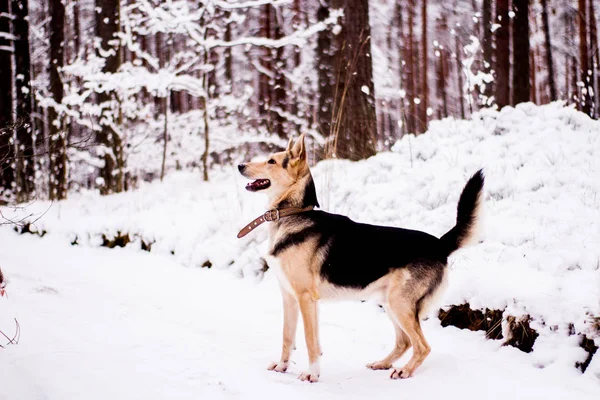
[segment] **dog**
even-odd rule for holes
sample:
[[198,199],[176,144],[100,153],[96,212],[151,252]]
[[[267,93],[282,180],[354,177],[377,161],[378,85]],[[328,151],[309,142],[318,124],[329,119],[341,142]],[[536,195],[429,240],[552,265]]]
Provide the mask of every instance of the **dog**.
[[[252,181],[245,186],[248,191],[267,194],[269,211],[245,227],[237,237],[243,236],[264,221],[270,221],[267,263],[277,276],[283,299],[283,344],[280,360],[267,366],[270,371],[283,372],[287,370],[294,344],[299,312],[302,316],[310,369],[298,377],[301,381],[317,382],[320,376],[319,359],[322,353],[319,341],[318,312],[318,301],[322,299],[362,298],[380,294],[383,306],[395,329],[396,338],[393,350],[381,360],[366,365],[373,370],[392,369],[390,377],[394,379],[411,377],[431,351],[421,328],[420,321],[443,291],[447,281],[449,255],[475,240],[483,196],[484,175],[482,169],[474,174],[463,189],[458,205],[456,225],[440,238],[420,231],[358,223],[347,217],[313,209],[319,206],[314,182],[308,164],[304,138],[302,134],[295,144],[291,139],[286,150],[273,154],[265,162],[251,162],[238,165],[239,172]],[[414,348],[412,357],[402,368],[393,368],[392,364],[402,356],[410,347]]]

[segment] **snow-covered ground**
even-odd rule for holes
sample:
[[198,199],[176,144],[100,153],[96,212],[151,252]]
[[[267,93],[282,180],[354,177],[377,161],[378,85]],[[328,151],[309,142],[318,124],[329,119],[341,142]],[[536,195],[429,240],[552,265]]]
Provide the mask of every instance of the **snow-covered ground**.
[[[135,397],[147,389],[150,396],[160,393],[158,386],[177,395],[176,387],[250,396],[250,391],[277,394],[297,385],[295,395],[348,393],[367,396],[369,391],[414,390],[414,394],[449,390],[467,396],[480,396],[484,388],[467,392],[466,382],[473,379],[505,396],[523,390],[538,399],[546,389],[555,399],[590,380],[600,387],[600,356],[596,355],[583,377],[574,366],[588,355],[578,346],[584,334],[600,345],[599,331],[592,327],[591,318],[600,314],[600,123],[557,103],[539,107],[530,104],[479,113],[472,121],[445,120],[433,122],[427,135],[403,138],[391,151],[357,163],[339,160],[320,162],[313,171],[322,208],[364,222],[401,226],[441,235],[453,226],[457,199],[468,177],[483,166],[486,173],[486,222],[481,244],[460,251],[452,257],[449,289],[444,305],[468,303],[474,308],[496,308],[514,317],[531,316],[531,325],[540,335],[528,356],[512,348],[499,348],[500,342],[484,342],[482,334],[441,328],[435,320],[425,325],[435,351],[414,379],[396,389],[379,374],[360,369],[363,364],[383,355],[391,342],[391,329],[379,310],[368,304],[327,305],[323,313],[325,358],[323,362],[323,387],[319,389],[301,387],[289,375],[273,376],[261,370],[278,353],[280,300],[269,272],[261,283],[266,230],[261,228],[239,241],[235,233],[264,210],[264,197],[244,191],[245,180],[231,166],[212,173],[210,183],[201,182],[199,173],[175,172],[162,183],[143,184],[136,191],[105,197],[89,192],[73,193],[67,201],[54,204],[39,201],[22,210],[0,209],[5,216],[42,215],[33,228],[48,233],[43,237],[18,237],[8,229],[0,229],[0,265],[9,279],[10,303],[17,309],[23,330],[22,344],[0,354],[12,354],[5,365],[17,379],[37,381],[38,376],[57,390],[71,390],[64,377],[87,382],[81,389],[105,382],[119,382],[102,390],[124,391],[120,398]],[[125,249],[99,249],[103,235],[109,238],[124,232],[133,240]],[[74,366],[64,361],[64,371],[52,364],[62,357],[69,361],[74,353]],[[151,253],[141,252],[141,241],[152,244]],[[66,392],[57,392],[56,398],[79,398]],[[300,356],[294,373],[304,366],[304,356]],[[198,268],[209,260],[212,270]]]
[[265,370],[267,364],[279,356],[281,315],[280,295],[275,280],[268,275],[261,283],[238,279],[225,272],[183,267],[171,257],[119,249],[101,249],[70,246],[58,237],[18,236],[7,230],[0,230],[2,249],[2,267],[8,278],[8,299],[0,298],[0,324],[10,327],[8,317],[18,317],[22,331],[20,344],[0,349],[0,400],[55,399],[214,399],[229,398],[298,399],[362,398],[529,399],[597,399],[600,394],[600,384],[570,366],[556,365],[544,369],[532,367],[533,356],[485,339],[483,333],[441,327],[433,318],[424,324],[425,333],[433,348],[432,353],[413,378],[401,381],[389,380],[387,371],[370,371],[364,365],[385,355],[393,341],[393,330],[385,314],[373,303],[332,303],[323,305],[320,319],[323,350],[321,382],[314,384],[301,382],[295,378],[307,365],[306,352],[300,331],[290,373],[280,374]]

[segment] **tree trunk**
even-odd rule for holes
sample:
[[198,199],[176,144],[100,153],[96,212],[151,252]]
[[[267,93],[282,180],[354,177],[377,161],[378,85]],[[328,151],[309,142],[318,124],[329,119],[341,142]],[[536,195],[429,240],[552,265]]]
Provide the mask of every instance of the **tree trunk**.
[[[284,55],[284,47],[282,46],[274,50],[276,61],[273,66],[274,78],[274,84],[272,87],[273,100],[272,105],[277,111],[271,111],[271,119],[274,125],[273,130],[280,138],[287,138],[287,135],[285,125],[286,120],[281,113],[286,112],[286,82],[284,74],[286,66],[286,61]],[[273,9],[274,35],[274,39],[281,39],[284,35],[284,33],[280,21],[276,14],[275,9]]]
[[457,91],[459,98],[460,111],[461,119],[465,119],[464,92],[463,74],[462,67],[463,69],[462,60],[462,49],[460,43],[459,37],[457,34],[455,37],[456,49],[457,73],[458,91]]
[[[486,73],[490,73],[493,61],[493,48],[492,25],[492,0],[483,0],[482,11],[482,19],[483,39],[482,43],[483,49],[483,71]],[[493,81],[485,84],[485,88],[482,95],[486,98],[486,101],[493,96]]]
[[[298,30],[306,28],[304,21],[301,0],[293,0],[291,26],[293,30]],[[292,115],[297,116],[305,110],[307,105],[302,104],[302,99],[295,93],[290,93],[287,100],[289,113]],[[291,68],[289,67],[288,71],[292,71],[300,66],[302,60],[301,56],[303,51],[301,47],[294,46],[290,49],[293,53],[293,60]],[[288,124],[298,133],[301,128],[298,124],[288,120]],[[324,0],[320,2],[320,9],[325,2]],[[319,95],[318,89],[316,94],[318,100]],[[318,57],[318,53],[314,53],[316,58]],[[303,92],[301,88],[299,92]],[[312,118],[316,118],[315,114]],[[318,16],[318,9],[317,11],[317,18]],[[317,42],[318,40],[318,33],[317,35]],[[309,113],[308,116],[313,115]],[[318,124],[318,118],[316,121]],[[323,155],[319,155],[320,158]]]
[[420,87],[422,96],[420,107],[420,132],[424,132],[427,130],[428,122],[428,117],[427,113],[429,105],[428,71],[428,50],[427,27],[427,0],[422,0],[422,19],[421,24],[422,32],[421,69],[421,83]]
[[[547,91],[546,90],[546,86],[539,77],[544,70],[544,63],[541,46],[537,46],[535,51],[535,55],[536,65],[535,63],[536,71],[536,75],[538,78],[535,91],[536,91],[538,97],[537,98],[538,104],[546,104],[550,102]],[[536,82],[534,79],[532,82]]]
[[447,100],[446,89],[446,72],[444,64],[445,62],[445,57],[444,50],[440,48],[439,53],[439,57],[437,57],[437,73],[438,77],[437,84],[437,94],[441,102],[441,109],[438,109],[438,114],[437,112],[438,119],[444,118],[448,116]]
[[499,109],[510,104],[510,51],[510,45],[509,18],[508,14],[509,10],[509,4],[508,0],[497,0],[496,5],[496,21],[499,26],[495,31],[496,39],[496,48],[495,67],[496,75],[495,84],[496,102]]
[[[208,170],[208,160],[210,140],[209,109],[209,98],[208,83],[207,74],[208,73],[204,72],[202,78],[202,83],[205,93],[200,99],[203,110],[204,134],[205,134],[204,139],[205,139],[204,144],[205,147],[201,159],[203,167],[203,181],[209,181]],[[204,64],[208,63],[208,54],[205,50],[204,57]]]
[[[171,60],[173,54],[177,54],[178,50],[176,38],[173,38],[172,34],[168,33],[163,39],[164,40],[161,54],[162,60],[161,66],[168,68],[168,61],[166,60]],[[179,91],[169,91],[170,101],[170,109],[173,114],[177,113],[181,113],[182,108],[181,105],[181,99]],[[209,76],[215,72],[209,72]]]
[[[148,41],[149,43],[148,35],[140,35],[139,40],[140,50],[144,53],[148,53]],[[140,93],[141,102],[145,104],[151,101],[150,95],[147,90],[143,88]],[[141,64],[144,68],[148,68],[148,63],[144,57],[140,57]]]
[[590,70],[587,37],[588,33],[587,28],[587,17],[586,0],[578,0],[579,37],[580,67],[580,78],[583,85],[580,91],[579,103],[581,108],[581,111],[591,116],[592,101],[591,103],[591,95],[593,86],[590,83],[590,76],[588,72]]
[[580,105],[579,98],[579,88],[577,84],[578,82],[578,66],[576,57],[571,56],[570,67],[571,65],[570,78],[570,83],[571,93],[569,99],[576,101],[578,106]]
[[13,126],[13,106],[12,89],[13,81],[12,56],[11,51],[7,50],[12,47],[9,13],[9,0],[0,0],[0,195],[3,193],[12,193],[14,181],[14,170],[13,166],[14,158],[14,145],[12,141],[14,133]]
[[[225,89],[226,87],[225,93],[233,93],[233,81],[232,77],[233,73],[233,66],[232,51],[231,47],[225,47],[223,51],[224,59],[224,68],[225,66],[224,76],[226,81]],[[231,21],[227,23],[224,34],[224,40],[229,43],[232,39],[232,26],[233,22]]]
[[77,58],[80,54],[81,46],[81,36],[80,38],[81,33],[80,12],[80,0],[74,0],[73,11],[74,36],[73,38],[75,55]]
[[547,0],[541,0],[542,10],[542,21],[545,40],[545,48],[547,68],[548,78],[548,82],[550,94],[550,101],[557,101],[557,95],[555,79],[554,65],[553,61],[551,39],[549,24],[547,5]]
[[[99,93],[98,100],[102,106],[102,116],[100,120],[101,130],[97,135],[98,141],[106,147],[106,153],[103,157],[104,163],[101,173],[104,183],[100,190],[103,195],[113,192],[121,192],[124,188],[124,164],[122,140],[118,133],[112,128],[111,124],[118,125],[121,121],[120,112],[110,105],[111,100],[118,101],[115,94],[105,93]],[[120,51],[114,46],[114,39],[119,30],[120,18],[120,0],[96,0],[96,18],[96,34],[100,39],[100,45],[103,53],[109,53],[105,57],[104,73],[116,73],[121,65]],[[101,56],[99,50],[97,56]]]
[[529,27],[529,0],[513,0],[513,4],[515,15],[513,19],[513,98],[512,104],[515,105],[524,102],[530,101],[530,56]]
[[[158,65],[160,69],[164,68],[165,64],[164,50],[163,37],[163,32],[157,32],[154,36],[154,50],[156,57],[158,61]],[[160,114],[165,114],[164,108],[166,103],[164,98],[163,98],[158,95],[154,97],[154,106],[157,115]]]
[[600,61],[600,50],[598,46],[598,41],[597,24],[594,6],[594,1],[589,1],[589,10],[588,14],[589,20],[590,42],[590,47],[592,55],[590,59],[591,81],[589,86],[593,88],[595,87],[593,99],[593,118],[599,118],[600,116]]
[[163,139],[163,151],[161,167],[161,171],[160,180],[163,181],[165,175],[166,167],[166,163],[168,144],[168,125],[169,103],[168,105],[169,99],[169,95],[164,98],[165,105],[164,108],[165,111],[164,116]]
[[[446,55],[446,49],[439,45],[437,51],[439,55],[437,58],[437,95],[441,102],[441,110],[438,109],[438,118],[444,118],[448,116],[447,97],[446,89],[447,85],[447,78]],[[437,27],[438,37],[441,37],[447,33],[447,23],[445,18],[439,18]]]
[[[147,35],[142,35],[140,38],[140,47],[142,52],[144,53],[148,53],[149,51],[149,36]],[[145,58],[141,58],[142,65],[144,68],[148,68],[148,63],[146,59]]]
[[[564,96],[566,98],[568,103],[572,100],[570,86],[571,79],[570,75],[571,69],[570,63],[571,57],[569,53],[565,52],[565,63],[564,61],[565,69],[565,82],[564,89],[565,87]],[[567,13],[563,14],[564,19],[563,24],[564,27],[563,44],[568,47],[568,41],[570,29],[572,28],[572,23],[571,19]]]
[[331,3],[333,8],[341,8],[345,12],[341,25],[343,30],[335,37],[339,41],[336,50],[336,57],[340,68],[334,105],[334,121],[333,128],[334,136],[333,151],[336,157],[357,160],[369,157],[376,153],[377,124],[372,68],[371,41],[368,0],[335,0]]
[[[327,137],[331,136],[333,119],[332,110],[336,78],[336,72],[334,56],[335,51],[333,46],[332,33],[329,28],[318,33],[316,55],[316,64],[318,71],[318,100],[317,119],[318,131],[323,135]],[[329,4],[323,2],[317,12],[317,17],[318,21],[322,21],[329,17]]]
[[17,149],[16,176],[17,201],[22,202],[28,200],[34,189],[34,151],[32,129],[33,124],[32,113],[32,104],[30,79],[30,71],[31,67],[29,45],[28,0],[12,0],[12,11],[14,16],[13,27],[15,38],[14,46],[15,62],[15,68],[18,73],[17,79],[15,79],[16,97],[16,113],[18,121],[16,128]]
[[[293,10],[292,27],[294,30],[301,29],[301,22],[302,18],[301,9],[301,0],[293,0],[293,4],[292,9]],[[295,67],[299,66],[301,62],[301,51],[302,51],[301,47],[294,46],[292,50],[294,51],[294,63]],[[319,4],[323,4],[322,0]]]
[[408,133],[416,133],[416,110],[415,99],[416,95],[415,90],[415,74],[416,72],[414,66],[414,35],[413,31],[414,25],[414,11],[415,7],[414,0],[408,0],[408,36],[404,44],[406,54],[403,59],[406,60],[406,97],[408,101],[407,107],[408,113],[406,117],[406,128]]
[[565,85],[565,95],[568,103],[570,99],[570,57],[567,53],[565,56]]
[[534,51],[530,51],[529,58],[529,64],[530,75],[529,79],[530,83],[530,97],[531,101],[535,104],[539,104],[536,91],[537,87],[536,82],[536,59]]
[[[400,35],[400,43],[398,57],[400,61],[399,66],[399,73],[400,89],[403,90],[408,81],[407,72],[405,67],[406,63],[402,62],[407,54],[407,40],[405,32],[403,13],[403,6],[402,8],[403,1],[398,1],[396,5],[396,16],[397,24]],[[407,117],[405,100],[406,102],[406,92],[405,95],[399,99],[399,109],[402,120],[401,134],[400,137],[407,132]]]
[[[272,59],[271,48],[265,47],[262,51],[262,56],[260,61],[263,71],[259,71],[259,100],[258,98],[259,113],[261,117],[267,117],[267,125],[270,130],[271,127],[271,122],[268,118],[270,115],[269,111],[271,102],[270,73],[272,75]],[[272,35],[271,31],[272,7],[269,3],[263,7],[261,30],[261,37],[270,39]]]
[[[73,44],[71,57],[66,59],[68,63],[72,63],[79,58],[86,59],[85,51],[82,51],[81,28],[80,4],[82,0],[71,0],[72,6],[72,14],[73,24],[71,33],[72,37],[71,43]],[[67,128],[68,132],[67,143],[69,143],[75,138],[82,138],[82,133],[87,129],[78,123],[70,123]],[[83,80],[77,76],[74,80],[74,85],[82,88]],[[67,33],[67,42],[69,42],[69,37]],[[66,19],[69,20],[69,15],[66,15]],[[139,94],[134,97],[138,98]],[[16,2],[20,0],[12,0]]]
[[[50,107],[48,111],[49,119],[49,164],[50,168],[49,191],[49,195],[50,199],[58,200],[65,199],[67,195],[67,169],[66,146],[66,134],[62,117],[57,111],[55,107]],[[63,97],[63,85],[60,74],[62,68],[64,64],[64,36],[65,8],[63,3],[59,1],[50,2],[50,12],[51,16],[50,23],[50,91],[54,102],[60,104]]]

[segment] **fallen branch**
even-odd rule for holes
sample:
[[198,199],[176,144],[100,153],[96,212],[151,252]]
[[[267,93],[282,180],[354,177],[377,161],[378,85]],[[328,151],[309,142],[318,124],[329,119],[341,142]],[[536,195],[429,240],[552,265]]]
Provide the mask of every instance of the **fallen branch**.
[[[20,325],[17,319],[15,317],[14,319],[16,328],[15,329],[15,333],[12,338],[8,337],[2,330],[0,330],[0,334],[5,337],[8,341],[8,342],[5,346],[12,344],[15,345],[19,343],[20,337]],[[4,348],[4,346],[0,345],[0,348]]]

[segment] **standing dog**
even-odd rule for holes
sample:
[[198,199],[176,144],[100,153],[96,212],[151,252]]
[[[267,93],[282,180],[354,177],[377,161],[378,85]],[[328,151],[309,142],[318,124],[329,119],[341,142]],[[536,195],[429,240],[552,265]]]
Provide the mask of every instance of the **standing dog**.
[[245,227],[237,237],[243,236],[265,220],[270,221],[268,265],[276,273],[282,291],[284,311],[283,346],[280,360],[267,368],[281,373],[287,370],[294,343],[299,311],[302,315],[310,369],[299,376],[302,381],[317,382],[320,376],[319,359],[321,352],[318,334],[317,300],[345,297],[363,298],[375,294],[382,295],[384,308],[395,328],[396,338],[394,349],[384,359],[366,365],[372,369],[389,369],[412,345],[414,354],[405,366],[393,369],[391,379],[410,378],[430,352],[430,347],[424,337],[419,320],[443,290],[446,281],[448,256],[474,239],[482,197],[484,178],[481,169],[468,181],[459,199],[456,225],[439,239],[427,233],[405,229],[357,223],[344,216],[313,210],[319,206],[314,183],[308,166],[303,134],[294,145],[291,140],[286,151],[272,154],[267,161],[241,164],[237,167],[244,177],[254,180],[246,186],[247,191],[267,193],[269,211]]

